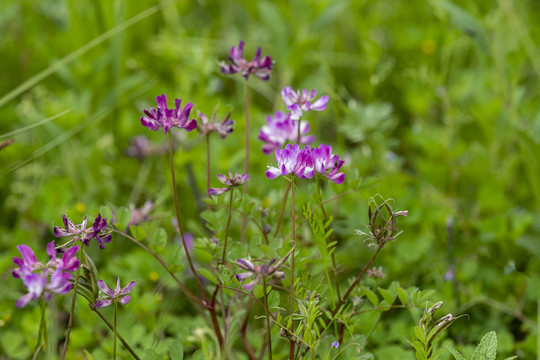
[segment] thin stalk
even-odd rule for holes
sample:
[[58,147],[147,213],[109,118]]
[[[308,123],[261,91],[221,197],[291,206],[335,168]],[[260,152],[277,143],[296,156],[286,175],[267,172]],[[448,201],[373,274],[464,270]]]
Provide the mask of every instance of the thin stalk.
[[170,271],[166,263],[156,254],[143,244],[131,236],[119,231],[115,229],[112,231],[130,240],[138,245],[153,256],[171,276],[178,284],[180,287],[186,294],[190,298],[195,302],[204,307],[207,306],[196,296],[178,279],[174,273]]
[[228,241],[228,235],[232,214],[232,208],[234,191],[234,187],[231,187],[230,199],[229,204],[229,211],[227,223],[224,238],[224,244],[222,257],[220,263],[221,264],[226,264],[226,253]]
[[[71,307],[67,330],[66,333],[66,337],[63,348],[61,359],[65,360],[66,355],[69,341],[70,334],[73,324],[75,306],[78,286],[81,266],[79,265],[76,272],[75,280],[73,290],[73,294]],[[82,246],[80,246],[78,251],[77,258],[81,260],[82,250]]]
[[[245,174],[249,175],[249,168],[250,146],[250,134],[249,119],[249,115],[248,80],[246,79],[244,83],[244,100],[245,122],[245,147],[246,151],[245,164]],[[245,233],[247,221],[247,217],[245,214],[242,219],[241,242],[245,245]],[[244,184],[244,188],[243,192],[245,196],[248,194],[248,183]]]
[[246,308],[246,313],[240,329],[240,334],[242,341],[243,344],[247,352],[250,359],[251,360],[255,360],[256,358],[254,351],[250,344],[248,339],[247,338],[247,329],[248,325],[249,317],[253,303],[254,300],[250,297],[247,303]]
[[[294,323],[292,317],[294,313],[294,266],[295,252],[293,249],[291,256],[291,272],[290,295],[290,304],[291,326],[291,334],[294,334]],[[294,174],[291,177],[291,189],[292,211],[292,248],[295,249],[295,199],[294,178]],[[289,360],[293,360],[295,351],[295,341],[291,336],[290,343],[290,347]]]
[[192,273],[195,279],[203,297],[208,303],[207,295],[198,277],[197,273],[195,269],[185,241],[179,209],[177,192],[176,185],[174,166],[173,153],[171,133],[169,130],[168,135],[169,153],[171,173],[173,192],[173,196],[175,208],[176,217],[179,229],[180,235],[187,259]]
[[171,134],[171,132],[168,132],[169,153],[173,193],[176,217],[182,242],[189,265],[192,273],[200,290],[203,300],[203,304],[209,311],[214,329],[221,349],[223,349],[223,339],[214,305],[209,302],[207,295],[195,269],[186,243],[183,231],[180,215],[178,201],[174,168],[173,153]]
[[114,302],[114,333],[113,352],[113,360],[116,360],[116,356],[117,340],[117,309],[118,305],[116,299]]
[[[139,360],[141,360],[140,359],[134,351],[121,335],[117,332],[116,331],[116,336],[122,343],[126,349],[132,355],[134,359]],[[93,311],[104,321],[111,331],[115,331],[113,326],[106,318],[95,306],[95,305],[90,303],[89,305],[92,311]]]
[[266,325],[267,340],[268,346],[268,360],[272,360],[272,346],[271,338],[270,317],[270,312],[268,306],[268,302],[266,286],[266,277],[264,276],[262,277],[263,287],[264,301]]
[[211,185],[211,181],[210,176],[211,178],[210,165],[211,167],[210,160],[211,162],[210,155],[210,137],[209,139],[210,134],[209,133],[205,135],[206,149],[206,167],[207,187],[207,195]]
[[[338,299],[342,298],[341,297],[340,293],[339,282],[335,257],[335,252],[332,252],[331,256],[333,269],[334,279],[337,295]],[[328,217],[325,210],[320,187],[319,183],[319,179],[317,176],[316,181],[317,191],[320,203],[320,207],[326,224],[327,221],[328,223]]]
[[278,222],[276,229],[274,233],[274,237],[276,237],[278,235],[281,225],[285,209],[288,197],[291,187],[291,183],[289,182],[288,182],[286,191],[285,192],[282,203],[282,205],[279,217]]
[[39,298],[39,302],[41,313],[41,318],[39,328],[38,336],[36,344],[36,348],[35,352],[37,352],[40,347],[42,343],[42,336],[44,340],[44,344],[48,343],[47,342],[47,328],[45,314],[46,309],[46,305],[42,298]]

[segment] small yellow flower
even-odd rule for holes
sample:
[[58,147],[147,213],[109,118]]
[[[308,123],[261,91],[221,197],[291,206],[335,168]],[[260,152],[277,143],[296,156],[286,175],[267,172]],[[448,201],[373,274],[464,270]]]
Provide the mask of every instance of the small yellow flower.
[[76,205],[76,211],[81,214],[85,213],[86,211],[86,207],[84,203],[80,202],[79,201]]
[[151,281],[156,282],[159,280],[159,274],[157,272],[153,271],[149,273],[149,277]]
[[436,43],[431,39],[426,39],[422,41],[420,47],[422,52],[427,55],[430,55],[434,53],[436,49]]

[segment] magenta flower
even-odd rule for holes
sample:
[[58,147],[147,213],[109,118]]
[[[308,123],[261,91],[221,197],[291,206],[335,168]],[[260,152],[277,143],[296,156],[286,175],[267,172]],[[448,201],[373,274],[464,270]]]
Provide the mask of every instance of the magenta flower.
[[240,173],[238,172],[233,176],[229,170],[229,176],[221,174],[217,175],[217,177],[223,184],[228,187],[222,188],[212,188],[208,190],[208,195],[220,195],[231,190],[233,188],[242,185],[248,181],[250,177],[249,175]]
[[332,154],[332,149],[330,145],[320,144],[318,148],[311,149],[311,152],[315,171],[323,176],[327,177],[327,178],[335,183],[339,184],[343,183],[345,176],[344,172],[339,172],[344,162],[339,156]]
[[281,93],[283,100],[287,106],[287,110],[291,110],[291,118],[294,120],[298,120],[301,118],[303,111],[315,110],[316,111],[321,111],[325,110],[329,99],[327,95],[322,96],[319,99],[312,103],[316,95],[316,90],[312,90],[308,93],[306,89],[303,89],[301,94],[300,91],[294,92],[291,87],[285,87]]
[[[291,115],[283,112],[275,112],[274,117],[270,116],[266,117],[267,124],[262,127],[259,134],[259,139],[265,142],[262,149],[265,154],[269,154],[286,143],[288,141],[297,142],[298,134],[298,125],[291,119]],[[311,135],[309,136],[301,136],[299,143],[304,145],[308,145],[316,139]],[[306,134],[310,131],[310,127],[309,123],[304,121],[300,125],[300,134],[302,135]]]
[[161,96],[156,97],[157,108],[151,108],[148,110],[144,110],[145,116],[140,118],[142,125],[156,132],[162,126],[166,134],[170,129],[172,127],[176,127],[183,128],[190,131],[198,127],[195,119],[188,120],[193,104],[188,102],[182,110],[181,105],[181,99],[175,99],[175,109],[168,109],[166,95],[162,94]]
[[271,260],[268,264],[263,264],[258,266],[253,264],[252,260],[246,259],[240,259],[236,260],[236,264],[242,269],[247,271],[236,275],[237,281],[244,282],[245,280],[252,279],[249,283],[242,284],[242,287],[248,291],[253,289],[260,280],[264,277],[273,276],[278,278],[282,280],[285,278],[285,273],[282,271],[277,271],[283,264],[287,259],[290,253],[286,255],[286,256],[277,263],[275,258]]
[[54,240],[47,245],[47,252],[51,260],[45,264],[38,262],[32,249],[26,245],[20,245],[16,247],[20,251],[22,258],[13,258],[14,263],[19,267],[13,270],[12,273],[15,278],[21,278],[28,292],[27,294],[17,300],[16,307],[24,307],[32,300],[37,300],[41,295],[46,302],[55,294],[65,294],[69,292],[71,288],[70,280],[72,276],[69,272],[74,271],[78,268],[80,261],[74,256],[80,246],[74,246],[66,251],[61,259],[56,258],[56,251],[54,247]]
[[273,66],[273,62],[269,56],[261,57],[261,49],[258,47],[254,58],[249,62],[243,58],[243,52],[244,42],[240,40],[238,47],[233,46],[230,51],[230,54],[228,58],[230,64],[223,62],[220,63],[221,72],[226,75],[239,73],[247,80],[251,73],[265,81],[269,79]]
[[104,243],[110,242],[112,235],[111,231],[106,230],[107,226],[107,220],[98,214],[91,228],[87,228],[87,219],[85,217],[80,225],[75,225],[72,220],[67,218],[64,213],[63,220],[65,229],[54,226],[54,237],[70,237],[71,239],[60,247],[64,248],[80,240],[84,245],[89,246],[90,240],[95,238],[98,242],[101,249],[105,249]]
[[313,163],[310,148],[300,149],[299,145],[296,144],[292,145],[288,143],[284,149],[277,149],[275,152],[275,158],[278,163],[278,167],[274,167],[268,166],[268,170],[266,172],[266,176],[270,179],[274,179],[281,175],[288,175],[292,173],[294,175],[301,178],[312,178],[314,174]]
[[126,287],[122,288],[120,286],[120,277],[118,277],[116,289],[114,291],[105,284],[103,280],[98,280],[98,286],[103,295],[98,296],[98,300],[95,304],[97,308],[101,308],[106,307],[112,304],[117,301],[122,304],[125,305],[129,303],[131,298],[129,294],[133,289],[135,285],[134,281],[130,282]]
[[198,116],[200,119],[200,123],[198,129],[203,135],[207,135],[214,131],[218,133],[223,139],[229,134],[233,132],[234,121],[229,118],[230,113],[226,115],[224,119],[220,122],[216,124],[215,119],[216,114],[215,111],[210,121],[205,114],[198,112]]

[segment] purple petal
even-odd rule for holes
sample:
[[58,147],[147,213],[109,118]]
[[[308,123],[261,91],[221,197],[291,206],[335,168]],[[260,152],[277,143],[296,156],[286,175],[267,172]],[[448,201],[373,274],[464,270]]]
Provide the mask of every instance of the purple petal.
[[19,245],[16,247],[20,252],[23,258],[24,263],[27,265],[31,266],[37,263],[37,260],[34,253],[30,247],[26,245],[22,244],[23,245]]
[[310,110],[322,111],[326,109],[329,98],[327,95],[324,95],[312,104],[311,103]]
[[55,243],[56,242],[52,241],[47,244],[47,253],[49,256],[51,260],[56,259],[56,256]]
[[21,308],[25,307],[32,299],[34,295],[31,293],[27,293],[27,294],[18,299],[15,304],[16,307]]
[[135,285],[135,281],[131,281],[128,285],[120,290],[119,295],[126,295],[130,293],[133,289]]
[[123,297],[118,300],[120,304],[126,305],[130,302],[131,298],[130,295],[127,295]]
[[282,171],[279,169],[275,167],[271,167],[269,166],[267,171],[265,173],[268,179],[274,179],[281,175],[282,175]]
[[224,194],[222,193],[229,192],[230,188],[210,188],[208,191],[208,195],[212,196]]
[[113,303],[113,300],[111,299],[109,300],[101,300],[97,302],[96,303],[96,308],[101,308],[109,306]]
[[106,284],[105,284],[103,280],[98,280],[98,286],[101,291],[105,294],[110,295],[112,292],[112,290],[108,288]]

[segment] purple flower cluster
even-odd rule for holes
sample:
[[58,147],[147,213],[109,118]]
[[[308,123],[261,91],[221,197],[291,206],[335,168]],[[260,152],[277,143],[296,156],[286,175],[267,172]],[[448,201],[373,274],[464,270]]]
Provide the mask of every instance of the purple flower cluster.
[[168,109],[167,104],[167,96],[163,94],[156,98],[157,108],[151,108],[148,110],[144,110],[145,116],[140,118],[142,125],[154,131],[155,131],[162,127],[166,133],[173,127],[183,128],[190,131],[198,127],[195,119],[188,120],[193,104],[188,102],[182,110],[181,103],[182,99],[175,99],[175,109]]
[[335,183],[340,184],[344,181],[345,175],[340,170],[344,162],[339,156],[333,155],[331,146],[322,144],[317,148],[312,149],[308,146],[302,150],[297,144],[287,144],[284,149],[277,149],[275,152],[275,158],[278,164],[278,167],[267,166],[266,176],[270,179],[274,179],[281,175],[287,175],[292,174],[300,178],[311,178],[317,173],[327,178]]
[[19,266],[12,271],[13,277],[22,279],[26,288],[29,292],[16,301],[16,306],[20,308],[25,306],[32,300],[37,300],[41,296],[47,301],[55,294],[65,294],[69,292],[71,288],[69,280],[72,276],[69,272],[75,271],[81,262],[73,255],[79,250],[79,246],[75,246],[66,250],[61,259],[57,258],[54,241],[47,244],[47,253],[50,259],[46,264],[37,261],[36,257],[32,249],[25,244],[17,246],[23,258],[13,258],[14,263]]
[[222,188],[212,188],[208,190],[208,195],[220,195],[231,190],[233,188],[242,185],[248,181],[251,176],[244,174],[238,172],[233,176],[229,170],[229,176],[221,174],[217,175],[217,177],[223,184],[228,187]]
[[87,220],[85,216],[82,223],[78,225],[75,225],[72,220],[67,218],[64,213],[63,220],[65,229],[55,226],[54,229],[54,237],[71,237],[71,239],[61,247],[66,247],[80,240],[84,245],[89,246],[90,240],[95,238],[98,242],[101,249],[105,249],[104,243],[110,242],[112,235],[110,231],[106,230],[108,221],[99,214],[96,218],[91,228],[87,228]]
[[243,58],[243,52],[244,42],[240,40],[238,47],[233,46],[230,51],[230,54],[228,58],[230,64],[223,62],[220,63],[221,72],[226,75],[239,73],[247,80],[252,73],[266,82],[269,78],[273,67],[273,62],[269,56],[261,57],[261,49],[258,47],[254,58],[249,62]]
[[134,281],[130,282],[125,288],[121,288],[120,283],[120,277],[118,277],[116,289],[114,290],[108,287],[103,280],[98,280],[98,286],[100,290],[103,294],[98,297],[98,300],[95,304],[97,308],[101,308],[109,306],[117,301],[122,304],[125,305],[129,303],[131,299],[131,295],[128,295],[133,289],[135,285]]
[[234,121],[229,118],[230,114],[227,115],[221,122],[217,123],[215,121],[215,112],[213,115],[211,121],[205,114],[198,112],[198,116],[200,119],[200,123],[198,129],[203,135],[207,135],[212,132],[216,132],[224,139],[229,134],[233,132]]
[[[269,154],[286,143],[288,141],[297,142],[298,138],[298,125],[291,119],[291,115],[283,112],[276,112],[273,117],[269,115],[266,119],[267,124],[262,127],[258,138],[266,143],[262,149],[265,154]],[[311,135],[309,136],[301,136],[299,143],[305,145],[310,145],[316,138]],[[310,130],[310,126],[308,122],[302,122],[300,125],[300,135],[307,134]]]
[[291,118],[294,120],[298,120],[301,118],[303,111],[315,110],[316,111],[321,111],[325,110],[329,99],[328,95],[324,95],[314,102],[312,102],[315,97],[317,92],[316,90],[312,90],[309,92],[304,88],[301,93],[299,89],[297,92],[293,91],[291,87],[285,87],[281,93],[283,100],[287,106],[287,109],[291,111]]

